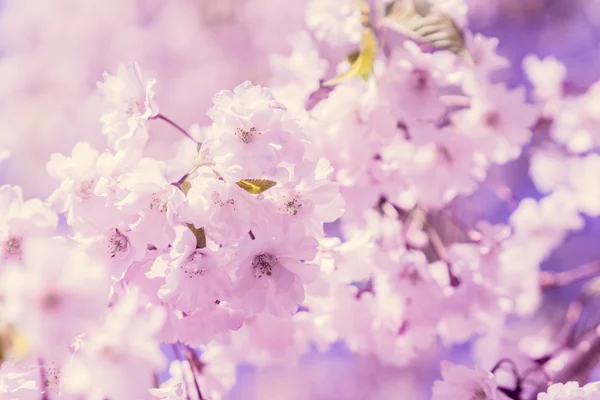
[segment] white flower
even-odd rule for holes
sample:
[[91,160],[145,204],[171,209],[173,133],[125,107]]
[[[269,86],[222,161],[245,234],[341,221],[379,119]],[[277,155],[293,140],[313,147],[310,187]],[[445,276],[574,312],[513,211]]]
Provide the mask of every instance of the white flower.
[[101,118],[103,134],[108,135],[110,144],[117,150],[124,150],[131,147],[132,141],[138,146],[147,140],[147,134],[144,129],[145,121],[158,114],[158,108],[153,99],[154,93],[151,89],[155,82],[154,78],[143,80],[138,63],[131,64],[119,64],[116,75],[103,74],[104,82],[98,82],[98,86],[102,92],[105,102],[105,112]]

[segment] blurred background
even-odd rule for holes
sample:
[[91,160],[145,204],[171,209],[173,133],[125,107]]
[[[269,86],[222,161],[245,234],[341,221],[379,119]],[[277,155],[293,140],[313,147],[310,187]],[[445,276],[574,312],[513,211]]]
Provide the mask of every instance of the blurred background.
[[[256,84],[268,84],[271,77],[270,58],[272,54],[290,54],[290,36],[305,28],[304,0],[0,0],[0,182],[22,185],[26,197],[46,197],[57,185],[46,173],[45,164],[53,152],[69,153],[76,142],[87,141],[97,148],[103,148],[105,139],[99,130],[100,102],[95,86],[105,71],[113,73],[120,62],[138,62],[145,76],[156,77],[156,99],[162,113],[183,126],[207,122],[206,113],[216,92],[249,80]],[[499,53],[511,61],[511,66],[501,78],[511,85],[531,86],[524,77],[522,62],[526,55],[554,56],[567,67],[569,83],[584,88],[598,80],[600,73],[600,2],[596,0],[467,0],[469,26],[472,31],[499,38]],[[230,399],[397,399],[397,393],[403,393],[402,399],[428,399],[431,382],[437,377],[438,369],[408,372],[382,366],[374,359],[350,355],[342,346],[337,346],[328,355],[309,355],[297,370],[268,369],[257,374],[249,367],[240,368],[238,382],[231,394]],[[544,264],[543,269],[559,271],[600,258],[598,236],[600,225],[596,219],[587,219],[585,230],[571,236]],[[482,218],[504,223],[509,213],[508,205],[486,186],[468,199],[459,199],[456,205],[465,221],[472,223]],[[527,151],[519,160],[491,171],[491,177],[506,183],[516,198],[541,197],[529,179]],[[565,306],[577,294],[578,286],[552,291],[536,319],[542,321],[564,312]],[[159,155],[176,151],[169,140],[174,131],[156,123],[151,129],[150,152]],[[474,348],[468,345],[435,357],[466,361]],[[297,397],[291,397],[290,387],[301,388]],[[456,0],[440,0],[449,3],[462,3]]]

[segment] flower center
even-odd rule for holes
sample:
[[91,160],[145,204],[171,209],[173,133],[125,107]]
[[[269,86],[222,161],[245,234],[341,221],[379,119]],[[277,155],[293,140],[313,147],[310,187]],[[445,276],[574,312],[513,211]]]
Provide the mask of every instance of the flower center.
[[104,345],[99,349],[99,353],[100,357],[110,362],[115,363],[119,362],[122,358],[122,354],[121,353],[118,349],[113,346],[109,345]]
[[422,280],[422,279],[417,267],[413,264],[409,264],[411,265],[406,266],[402,272],[400,274],[400,278],[408,280],[413,286],[415,286],[423,281]]
[[4,242],[3,249],[4,259],[14,258],[20,258],[22,253],[22,237],[16,236],[9,236],[7,240]]
[[471,396],[470,400],[488,400],[488,397],[484,390],[481,386],[478,386],[474,389],[472,397]]
[[501,118],[500,114],[496,111],[489,111],[484,114],[483,118],[483,122],[486,127],[493,129],[497,129],[500,127],[501,123]]
[[251,142],[255,133],[256,133],[256,129],[254,127],[247,131],[240,128],[239,127],[236,131],[236,136],[237,136],[246,144]]
[[254,274],[256,278],[262,278],[264,275],[271,276],[273,268],[276,262],[276,258],[269,254],[262,253],[257,255],[252,262],[252,266],[254,270]]
[[58,385],[60,381],[60,375],[59,377],[60,372],[57,367],[46,367],[45,371],[45,377],[44,386],[49,390],[57,394],[58,389]]
[[120,252],[126,251],[128,247],[128,240],[126,236],[121,233],[118,229],[115,229],[113,234],[109,237],[107,247],[107,253],[113,258]]
[[298,211],[302,207],[302,203],[298,195],[292,194],[288,194],[282,197],[280,208],[283,210],[288,212],[293,215],[297,215]]
[[224,201],[219,193],[215,191],[215,192],[212,193],[211,198],[212,202],[217,205],[223,206],[227,204],[233,205],[235,204],[235,200],[231,198],[229,198],[225,201]]
[[199,268],[199,264],[194,262],[198,255],[202,256],[202,253],[195,251],[189,255],[186,259],[186,261],[180,264],[180,268],[185,275],[190,279],[195,277],[204,275],[204,269]]
[[160,191],[152,194],[150,204],[150,208],[151,210],[156,209],[160,212],[162,213],[166,211],[167,209],[167,202],[165,198],[166,196],[166,192],[164,189]]
[[92,194],[91,191],[93,188],[95,184],[95,179],[87,179],[89,180],[84,180],[80,182],[78,187],[76,191],[76,195],[82,199],[86,199],[90,198]]
[[417,92],[421,92],[426,90],[429,86],[429,73],[425,70],[417,68],[411,71],[411,76],[412,86]]
[[43,309],[50,312],[58,309],[62,302],[61,296],[54,290],[50,290],[43,295],[41,299],[41,304]]

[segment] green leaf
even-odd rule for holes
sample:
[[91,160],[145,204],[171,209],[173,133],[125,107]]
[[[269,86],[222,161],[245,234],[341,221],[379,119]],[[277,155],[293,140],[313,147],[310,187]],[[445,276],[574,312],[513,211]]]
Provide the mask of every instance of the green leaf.
[[246,191],[251,194],[259,194],[264,192],[270,188],[275,186],[277,183],[274,181],[266,179],[245,179],[237,182],[238,186]]
[[372,73],[377,54],[377,42],[375,34],[371,28],[365,27],[363,31],[363,35],[359,52],[355,55],[352,53],[348,55],[348,59],[351,65],[350,69],[343,73],[323,83],[323,86],[327,87],[336,85],[348,79],[358,76],[366,80]]
[[197,246],[197,248],[202,248],[206,247],[206,237],[205,232],[203,228],[197,228],[192,224],[187,224],[188,227],[192,232],[196,238]]
[[447,15],[440,13],[431,8],[428,2],[423,0],[414,0],[411,2],[400,0],[396,0],[389,5],[386,10],[386,14],[382,21],[383,25],[404,35],[417,41],[426,42],[439,49],[450,51],[462,57],[470,63],[474,62],[466,46],[463,33],[451,17]]

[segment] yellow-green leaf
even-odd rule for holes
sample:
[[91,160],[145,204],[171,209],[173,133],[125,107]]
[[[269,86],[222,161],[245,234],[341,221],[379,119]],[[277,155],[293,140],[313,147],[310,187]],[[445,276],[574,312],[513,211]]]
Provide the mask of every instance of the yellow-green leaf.
[[375,34],[371,28],[365,27],[363,31],[363,36],[361,42],[360,50],[353,63],[352,61],[353,53],[348,56],[351,65],[350,69],[334,78],[323,83],[323,86],[333,86],[353,77],[359,76],[366,80],[371,75],[376,58],[377,52],[377,43]]
[[192,232],[196,238],[197,246],[197,248],[202,248],[206,247],[206,237],[205,232],[203,228],[197,228],[192,224],[187,224],[188,227]]
[[245,179],[237,182],[237,185],[251,194],[259,194],[264,192],[277,184],[276,182],[271,180],[265,179]]

